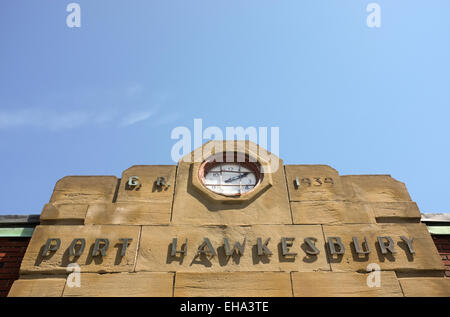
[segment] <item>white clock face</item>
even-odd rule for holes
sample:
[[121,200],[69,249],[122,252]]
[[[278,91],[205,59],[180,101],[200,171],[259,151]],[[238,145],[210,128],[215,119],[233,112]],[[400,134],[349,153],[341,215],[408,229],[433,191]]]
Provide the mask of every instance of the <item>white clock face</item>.
[[231,196],[240,195],[252,190],[257,185],[258,177],[254,171],[243,164],[237,163],[219,163],[207,171],[205,171],[203,182],[206,188],[214,192],[224,195]]

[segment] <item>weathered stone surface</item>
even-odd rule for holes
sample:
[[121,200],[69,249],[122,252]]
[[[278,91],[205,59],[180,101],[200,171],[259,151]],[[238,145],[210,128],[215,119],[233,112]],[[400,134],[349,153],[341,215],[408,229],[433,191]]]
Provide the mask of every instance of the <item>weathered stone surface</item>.
[[176,273],[175,280],[174,297],[207,297],[211,296],[224,297],[288,297],[292,296],[291,284],[289,273],[275,272],[236,272],[232,273]]
[[337,224],[360,223],[373,223],[375,222],[372,211],[368,206],[360,203],[354,203],[343,201],[305,201],[303,202],[291,202],[291,207],[294,224]]
[[397,202],[412,201],[404,183],[396,180],[389,175],[347,175],[345,176],[341,176],[341,180],[345,188],[346,194],[348,199],[354,201],[379,202]]
[[62,296],[64,288],[66,281],[66,277],[52,277],[34,276],[31,278],[22,278],[15,281],[7,297],[58,297]]
[[260,196],[255,200],[248,201],[237,203],[230,203],[222,201],[209,201],[197,191],[193,189],[189,183],[190,174],[188,166],[184,165],[179,168],[179,179],[176,185],[182,188],[176,190],[175,199],[173,210],[173,223],[178,224],[275,224],[284,223],[288,224],[292,223],[285,185],[284,176],[278,174],[273,177],[274,182],[273,186],[266,191],[260,193]]
[[[270,156],[273,161],[277,161],[279,166],[276,170],[264,174],[264,178],[268,183],[270,178],[270,186],[256,188],[252,195],[253,199],[243,201],[243,197],[232,198],[223,196],[221,200],[214,200],[206,194],[193,185],[193,178],[198,178],[198,172],[201,162],[192,163],[180,161],[178,167],[172,217],[173,224],[209,224],[220,225],[224,224],[228,225],[237,224],[241,225],[250,224],[291,224],[292,222],[282,161],[277,157],[271,154]],[[249,150],[249,145],[245,143],[244,150]],[[259,160],[258,155],[255,159]]]
[[[365,225],[353,224],[335,226],[325,225],[323,227],[325,238],[337,236],[341,238],[346,250],[344,255],[329,257],[331,264],[332,271],[366,271],[367,265],[371,263],[376,263],[384,270],[408,271],[411,270],[444,270],[443,264],[434,244],[428,232],[425,224],[406,223],[404,224],[369,224]],[[389,254],[383,255],[377,242],[377,236],[390,236],[394,243],[396,254]],[[360,245],[365,237],[367,237],[372,252],[366,256],[358,256],[355,251],[352,241],[352,237],[357,237]],[[408,250],[407,244],[401,240],[400,236],[404,236],[409,239],[414,237],[413,246],[416,254],[411,255]]]
[[294,297],[368,297],[377,296],[392,297],[403,296],[399,283],[394,272],[390,271],[381,271],[380,280],[381,282],[380,287],[369,287],[367,282],[368,274],[352,272],[292,272],[292,278]]
[[[170,210],[172,204],[175,182],[176,166],[168,165],[137,165],[129,168],[123,172],[117,197],[117,202],[150,202],[158,204],[160,207],[164,205],[166,210]],[[129,178],[133,176],[139,177],[139,183],[142,186],[129,187],[128,184]],[[156,186],[156,181],[158,177],[166,177],[167,182],[171,186],[160,187]]]
[[[80,265],[82,272],[111,272],[132,271],[134,267],[140,227],[136,226],[116,226],[112,225],[96,226],[92,225],[76,226],[43,226],[41,225],[36,227],[29,245],[21,265],[20,274],[44,273],[47,274],[62,274],[66,273],[66,268],[68,264],[73,262]],[[109,239],[110,244],[105,257],[99,256],[92,257],[92,252],[96,238],[105,238]],[[86,243],[84,252],[78,257],[69,256],[68,249],[74,238],[84,238]],[[42,254],[46,243],[49,238],[59,238],[61,242],[60,248],[55,252],[49,252],[48,256],[44,258]],[[120,256],[122,245],[120,238],[133,238],[128,246],[124,257]]]
[[450,279],[448,278],[430,277],[432,278],[411,278],[399,279],[404,295],[408,297],[450,297]]
[[[288,185],[290,201],[321,201],[344,200],[345,196],[339,174],[336,170],[326,165],[286,165],[285,167],[287,184]],[[300,184],[298,187],[294,184],[297,177]]]
[[56,203],[60,204],[65,203],[76,204],[80,204],[100,202],[112,202],[118,182],[117,177],[113,176],[67,176],[58,181],[55,186],[50,202],[51,203]]
[[420,212],[415,202],[377,202],[373,203],[367,203],[366,205],[372,209],[377,222],[407,222],[405,221],[414,222],[420,222],[421,216]]
[[164,224],[169,224],[171,215],[171,203],[161,201],[156,201],[154,202],[122,202],[106,204],[91,204],[88,209],[85,222],[87,224],[106,224],[129,225],[141,225]]
[[66,224],[78,224],[83,225],[85,219],[88,206],[87,204],[54,204],[50,203],[45,205],[43,210],[40,216],[40,220],[41,224],[57,224],[61,223]]
[[[449,296],[449,282],[443,277],[444,266],[425,225],[419,224],[420,214],[416,204],[412,202],[404,184],[387,175],[339,176],[337,171],[326,165],[283,165],[282,160],[249,141],[212,141],[195,150],[180,161],[179,166],[134,166],[124,171],[120,182],[115,176],[69,176],[58,181],[49,203],[45,206],[41,216],[41,225],[36,228],[21,267],[21,279],[15,282],[10,296],[171,296],[287,296],[348,296],[402,296],[401,286],[406,296]],[[238,151],[258,160],[258,169],[264,172],[255,190],[237,197],[229,197],[207,190],[201,182],[199,167],[205,158],[222,151]],[[73,262],[81,266],[81,288],[66,286],[67,265]],[[378,264],[381,269],[381,288],[367,286],[368,264]],[[341,237],[346,250],[344,254],[331,256],[325,239],[329,237]],[[395,254],[382,254],[376,237],[390,236],[394,242]],[[360,245],[366,236],[372,252],[366,256],[357,256],[351,237],[358,237]],[[85,238],[85,251],[78,257],[69,256],[69,246],[75,238]],[[92,255],[95,239],[109,239],[110,245],[105,257]],[[60,248],[43,258],[42,252],[49,237],[62,239]],[[315,246],[319,251],[319,255],[307,255],[313,250],[304,242],[307,237],[316,238]],[[411,254],[401,236],[414,239],[413,245],[415,253]],[[122,238],[131,238],[125,256],[121,256]],[[170,186],[156,187],[156,177],[166,177]],[[245,241],[243,256],[235,252],[235,244]],[[128,186],[128,179],[133,176],[140,178],[138,186]],[[269,237],[267,247],[271,255],[258,254]],[[177,238],[176,253],[172,255],[173,238]],[[227,255],[226,238],[233,252]],[[185,256],[180,252],[183,247],[187,248]],[[283,256],[283,252],[296,254]],[[205,252],[199,252],[200,245]]]
[[[326,260],[322,230],[320,225],[265,225],[243,226],[143,226],[137,262],[136,271],[162,271],[195,272],[256,271],[306,271],[331,270]],[[243,245],[244,237],[246,240],[244,255],[240,257],[234,254],[231,258],[225,255],[224,244],[224,238],[228,238],[231,249],[237,241]],[[281,252],[281,237],[295,237],[290,252],[298,253],[295,258],[290,256],[284,257]],[[213,257],[204,255],[195,256],[199,247],[207,236],[217,254]],[[304,237],[317,237],[316,247],[321,251],[318,255],[307,255],[305,250],[309,250],[304,243]],[[257,237],[261,237],[262,244],[270,237],[268,248],[272,252],[272,256],[258,256],[257,251]],[[171,256],[172,238],[177,238],[177,250],[180,251],[187,238],[188,246],[186,257],[178,253],[175,258]]]
[[80,277],[80,287],[65,287],[63,296],[66,297],[152,297],[171,297],[173,290],[174,273],[122,273],[106,274],[82,273]]

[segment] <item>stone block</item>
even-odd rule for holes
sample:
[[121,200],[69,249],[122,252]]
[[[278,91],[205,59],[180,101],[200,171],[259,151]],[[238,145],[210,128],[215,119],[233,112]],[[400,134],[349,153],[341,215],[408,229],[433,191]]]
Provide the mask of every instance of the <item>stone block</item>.
[[[285,167],[287,184],[288,186],[290,201],[324,201],[343,200],[345,199],[345,195],[339,175],[337,171],[331,167],[326,165],[286,165]],[[299,183],[297,185],[296,183],[297,178]]]
[[[292,272],[292,278],[294,297],[383,297],[401,297],[403,294],[396,276],[395,272],[389,271],[380,271],[380,285],[367,284],[368,274],[353,272]],[[371,278],[369,282],[374,282]]]
[[178,168],[174,201],[172,217],[173,224],[209,224],[214,225],[223,224],[227,225],[268,224],[291,224],[292,222],[284,173],[283,168],[278,168],[277,172],[271,173],[271,187],[260,193],[254,200],[240,202],[216,201],[208,199],[192,185],[192,177],[197,177],[195,171],[198,170],[200,163],[188,163],[180,162]]
[[154,202],[121,202],[106,204],[91,204],[88,209],[85,222],[87,224],[102,224],[135,225],[169,224],[171,215],[171,203],[160,201],[156,201]]
[[[265,225],[243,226],[143,226],[137,262],[136,271],[164,271],[187,272],[268,271],[306,271],[331,270],[326,258],[324,247],[323,233],[320,225]],[[240,256],[235,253],[231,256],[226,256],[223,238],[227,238],[231,250],[237,241],[242,245],[246,238],[244,255]],[[304,251],[309,249],[304,242],[304,237],[314,237],[318,239],[315,244],[320,252],[318,255],[309,255]],[[288,252],[298,253],[295,257],[291,256],[283,256],[281,237],[295,238]],[[203,244],[205,238],[208,238],[216,255],[200,254],[196,256],[198,248]],[[258,255],[257,244],[257,237],[261,237],[261,245],[270,237],[267,247],[273,255]],[[175,257],[171,255],[173,237],[177,239],[177,251],[181,250],[188,238],[188,246],[186,255],[177,253]]]
[[82,273],[80,277],[80,287],[65,287],[63,296],[66,297],[171,297],[173,289],[174,273],[122,273],[106,274]]
[[[95,225],[73,226],[45,226],[41,225],[36,227],[22,262],[20,270],[21,274],[34,274],[38,273],[47,274],[67,274],[66,268],[68,264],[73,263],[80,265],[82,272],[114,272],[133,271],[134,267],[140,227],[136,226]],[[85,239],[85,248],[80,256],[70,256],[69,251],[69,247],[75,238],[80,238]],[[105,239],[109,239],[109,247],[106,252],[106,256],[93,256],[93,251],[96,239]],[[56,238],[60,239],[60,247],[54,252],[49,251],[47,255],[43,256],[44,248],[49,238]],[[132,238],[126,249],[125,256],[121,256],[123,245],[121,238]],[[80,249],[81,243],[75,246],[75,251]],[[51,243],[56,246],[56,241]],[[100,243],[100,247],[105,244]]]
[[381,223],[386,222],[420,222],[421,216],[420,212],[415,202],[376,202],[372,203],[367,203],[366,205],[373,210],[373,213],[377,221]]
[[87,204],[54,204],[50,203],[45,205],[43,210],[40,216],[40,223],[44,225],[45,224],[76,224],[80,225],[84,224],[85,219],[88,206]]
[[[357,224],[339,225],[333,226],[324,224],[323,228],[326,240],[330,237],[340,237],[345,248],[345,253],[341,255],[328,256],[331,263],[332,271],[366,271],[367,266],[372,263],[378,264],[382,270],[394,270],[400,272],[408,271],[425,270],[431,271],[436,270],[440,271],[444,269],[442,262],[425,224],[406,223],[404,224]],[[361,246],[365,236],[368,240],[371,251],[371,253],[365,256],[356,254],[355,248],[352,242],[352,237],[357,237]],[[391,254],[388,250],[387,254],[383,254],[377,241],[377,237],[382,237],[389,236],[393,240],[395,254]],[[411,254],[407,245],[400,237],[404,236],[408,239],[414,238],[413,243],[415,254]],[[387,244],[387,239],[382,240]]]
[[49,276],[45,277],[41,276],[35,276],[31,278],[23,278],[19,279],[14,282],[10,291],[7,297],[60,297],[62,296],[66,281],[66,277],[55,277]]
[[57,182],[50,200],[50,203],[59,204],[67,203],[68,204],[80,204],[91,203],[112,202],[118,183],[117,177],[113,176],[67,176]]
[[377,202],[410,202],[411,200],[410,196],[404,183],[396,180],[389,175],[347,175],[341,177],[343,185],[346,189],[347,197],[350,200],[354,201]]
[[450,278],[428,277],[430,278],[409,278],[399,279],[404,295],[408,297],[450,297]]
[[[117,202],[147,202],[156,203],[165,208],[170,210],[172,204],[175,182],[176,166],[168,165],[137,165],[129,168],[123,172],[117,197]],[[131,176],[137,176],[138,178],[139,185],[129,187],[128,182]],[[168,186],[157,186],[156,181],[158,177],[166,177]]]
[[339,224],[362,223],[374,223],[375,221],[372,211],[369,207],[361,203],[341,201],[305,201],[301,202],[291,202],[291,207],[294,224]]
[[290,277],[289,273],[275,272],[236,272],[232,273],[176,273],[175,280],[174,297],[208,297],[212,296],[217,297],[288,297],[292,296]]

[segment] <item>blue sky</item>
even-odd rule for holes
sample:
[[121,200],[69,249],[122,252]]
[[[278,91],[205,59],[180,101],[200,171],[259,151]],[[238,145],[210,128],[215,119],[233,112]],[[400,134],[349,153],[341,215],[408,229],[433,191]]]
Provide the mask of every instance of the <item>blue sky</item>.
[[449,212],[450,150],[450,1],[375,1],[381,6],[381,28],[369,28],[366,24],[366,5],[373,1],[339,0],[320,1],[276,0],[196,0],[146,1],[78,0],[81,10],[81,28],[66,27],[66,6],[72,1],[56,0],[35,1],[16,0],[0,2],[0,145],[2,181],[0,185],[0,214],[39,213],[49,198],[57,180],[67,175],[120,175],[124,169],[136,164],[174,164],[169,153],[176,141],[170,138],[171,130],[178,126],[193,128],[193,118],[201,118],[204,126],[229,126],[280,127],[280,155],[287,164],[329,164],[342,174],[389,174],[406,184],[413,200],[417,202],[421,212]]

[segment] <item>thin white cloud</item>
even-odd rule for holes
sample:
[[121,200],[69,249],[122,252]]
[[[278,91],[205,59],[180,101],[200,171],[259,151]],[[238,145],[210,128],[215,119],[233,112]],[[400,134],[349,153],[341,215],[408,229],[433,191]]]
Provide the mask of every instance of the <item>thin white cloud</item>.
[[[116,124],[122,127],[128,127],[138,123],[149,119],[157,114],[159,107],[156,106],[148,110],[142,111],[133,111],[129,113],[125,113],[112,109],[104,110],[101,112],[77,111],[67,112],[55,112],[47,109],[43,110],[37,109],[26,109],[11,111],[0,110],[0,129],[4,129],[28,127],[52,130],[60,130],[76,128],[87,125],[95,125],[111,123]],[[167,116],[171,117],[173,115],[162,115],[154,122],[167,121]]]
[[152,116],[153,113],[149,111],[145,111],[147,112],[138,112],[132,113],[128,115],[122,120],[121,125],[122,126],[130,126],[142,121],[144,121],[148,119]]
[[88,113],[80,112],[70,112],[68,113],[63,113],[48,117],[47,122],[48,128],[54,130],[69,129],[74,128],[85,125],[93,121],[93,115]]
[[[48,93],[38,98],[42,104],[27,108],[11,106],[4,108],[5,103],[1,103],[3,108],[0,108],[0,130],[19,128],[33,128],[49,130],[60,130],[77,128],[83,126],[101,126],[108,125],[126,128],[152,118],[150,125],[161,125],[170,123],[179,116],[174,113],[165,113],[159,103],[164,103],[168,96],[164,95],[153,97],[160,101],[152,101],[153,105],[149,107],[145,89],[141,83],[132,82],[113,90],[107,90],[89,89],[77,98],[77,102],[82,106],[74,105],[73,102],[66,103],[65,93],[59,92]],[[87,106],[90,102],[101,103],[101,105]],[[130,107],[125,107],[124,104],[134,104]]]
[[120,125],[126,127],[126,126],[130,126],[143,121],[147,120],[158,112],[159,106],[156,106],[151,109],[143,111],[140,111],[132,112],[126,115],[121,121]]
[[4,129],[13,127],[18,126],[28,125],[34,123],[31,119],[31,114],[29,110],[22,110],[20,111],[14,112],[10,112],[0,111],[0,128]]

